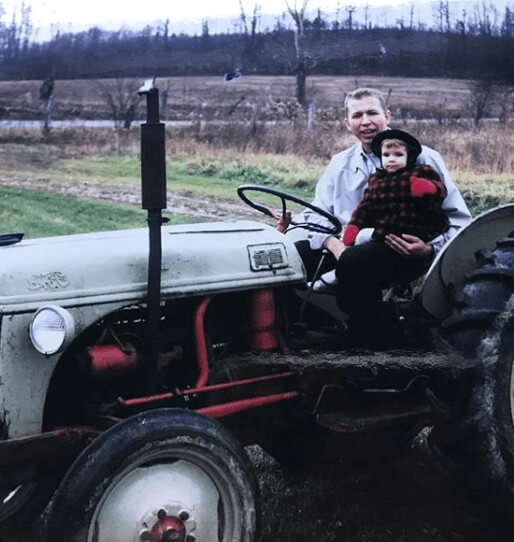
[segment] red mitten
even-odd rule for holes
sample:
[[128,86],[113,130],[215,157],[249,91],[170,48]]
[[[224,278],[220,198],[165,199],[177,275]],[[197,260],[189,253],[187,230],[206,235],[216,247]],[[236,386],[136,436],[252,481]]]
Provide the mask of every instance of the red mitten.
[[356,238],[359,231],[358,227],[354,225],[348,225],[345,229],[342,241],[345,246],[349,246],[354,244]]
[[409,180],[410,180],[411,184],[411,195],[414,197],[421,197],[425,195],[432,195],[436,193],[437,189],[435,185],[430,181],[426,179],[411,176]]

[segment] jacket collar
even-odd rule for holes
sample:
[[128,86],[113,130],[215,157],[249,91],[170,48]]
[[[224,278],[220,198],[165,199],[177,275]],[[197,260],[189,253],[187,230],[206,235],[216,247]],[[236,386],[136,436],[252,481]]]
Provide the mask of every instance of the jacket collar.
[[351,171],[355,174],[359,169],[366,173],[366,154],[364,150],[361,141],[355,144],[350,163]]
[[364,174],[368,175],[371,169],[368,164],[370,161],[375,167],[375,169],[378,169],[377,165],[372,159],[369,154],[364,149],[361,142],[355,144],[354,148],[354,152],[352,154],[350,162],[350,166],[352,173],[356,173],[360,169]]

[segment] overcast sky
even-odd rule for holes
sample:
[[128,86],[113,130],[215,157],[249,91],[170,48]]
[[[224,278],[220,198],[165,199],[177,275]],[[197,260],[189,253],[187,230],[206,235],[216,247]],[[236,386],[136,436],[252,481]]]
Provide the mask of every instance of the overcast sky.
[[[169,17],[170,21],[182,21],[186,20],[221,17],[237,17],[239,13],[239,0],[188,0],[184,1],[168,0],[148,0],[140,1],[114,0],[88,0],[84,1],[62,0],[25,0],[25,3],[32,6],[32,15],[35,26],[44,26],[57,22],[63,25],[70,23],[81,26],[85,25],[89,26],[110,21],[124,21],[129,24],[138,23],[146,20],[165,19]],[[285,8],[285,0],[243,0],[243,5],[247,12],[251,12],[255,3],[260,4],[262,13],[273,14],[278,14],[283,12]],[[409,2],[405,0],[340,0],[341,7],[350,4],[357,6],[368,4],[377,6],[384,5],[396,5]],[[336,11],[338,4],[338,0],[310,0],[308,7],[313,10],[319,8],[326,11]],[[9,12],[16,6],[21,4],[21,0],[0,0],[0,4]],[[294,0],[290,0],[290,4],[294,4]],[[297,0],[299,6],[302,0]]]
[[[201,30],[200,21],[207,18],[211,21],[217,18],[237,18],[240,12],[239,0],[146,0],[142,1],[132,0],[24,0],[32,9],[32,21],[35,28],[39,28],[38,39],[47,39],[51,33],[51,25],[57,25],[61,31],[80,31],[95,25],[114,30],[124,25],[141,29],[144,25],[169,18],[171,32],[181,31],[184,27],[186,32]],[[359,0],[309,0],[308,7],[311,11],[321,8],[325,12],[334,13],[340,4],[342,9],[349,4],[362,8],[366,4],[373,6],[409,6],[413,4],[430,4],[430,0]],[[260,4],[262,14],[275,15],[285,12],[285,0],[242,0],[246,13],[251,14],[254,4]],[[0,5],[7,12],[3,19],[7,20],[13,10],[21,5],[22,0],[0,0]],[[186,27],[181,23],[198,21],[198,27],[189,25]],[[505,0],[491,0],[499,8],[501,4],[505,4]],[[450,4],[458,4],[460,0],[450,0]],[[288,0],[294,6],[295,0]],[[302,0],[296,0],[300,6]]]
[[[156,0],[133,1],[121,0],[88,0],[84,1],[62,0],[24,0],[32,6],[33,20],[42,26],[53,22],[83,24],[97,24],[101,21],[114,20],[123,20],[129,23],[136,23],[142,20],[164,18],[168,17],[172,20],[180,20],[234,16],[239,15],[239,0],[188,0],[184,1]],[[263,13],[276,14],[283,12],[285,8],[285,2],[281,0],[243,0],[243,4],[246,10],[250,12],[256,2],[260,5]],[[343,0],[339,3],[344,6],[348,3],[355,5],[389,5],[400,4],[403,0],[353,0],[349,2]],[[338,4],[337,0],[309,0],[309,8],[335,11]],[[21,0],[0,0],[0,4],[11,10],[15,6],[21,4]],[[290,4],[294,4],[294,0],[290,0]],[[299,6],[302,0],[297,0]]]

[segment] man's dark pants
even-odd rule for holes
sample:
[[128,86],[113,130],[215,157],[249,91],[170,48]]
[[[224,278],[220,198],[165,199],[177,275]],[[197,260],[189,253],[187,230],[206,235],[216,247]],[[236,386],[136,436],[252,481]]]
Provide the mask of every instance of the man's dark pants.
[[[360,342],[374,342],[375,338],[379,343],[383,338],[387,338],[396,331],[396,323],[393,308],[389,305],[382,303],[382,290],[397,283],[410,282],[423,274],[429,267],[432,258],[420,257],[407,257],[398,253],[383,242],[372,240],[363,244],[347,248],[337,262],[330,253],[321,269],[321,274],[335,268],[338,281],[336,297],[338,305],[348,316],[349,332]],[[308,241],[298,241],[296,246],[307,270],[308,280],[312,279],[322,255],[322,250],[312,250]]]

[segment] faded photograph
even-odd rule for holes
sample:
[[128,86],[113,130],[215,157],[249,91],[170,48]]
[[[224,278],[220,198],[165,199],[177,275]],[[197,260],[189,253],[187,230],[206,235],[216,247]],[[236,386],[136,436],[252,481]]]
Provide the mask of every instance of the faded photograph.
[[99,542],[262,542],[266,540],[338,542],[508,542],[514,537],[514,3],[509,0],[239,0],[129,3],[120,1],[0,0],[0,542],[56,541]]

